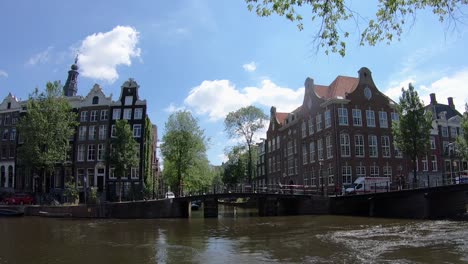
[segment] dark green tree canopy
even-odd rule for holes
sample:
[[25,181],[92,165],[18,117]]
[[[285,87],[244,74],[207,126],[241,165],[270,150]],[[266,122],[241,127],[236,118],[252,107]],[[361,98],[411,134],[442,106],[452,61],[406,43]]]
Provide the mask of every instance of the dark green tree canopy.
[[70,140],[73,136],[77,125],[77,115],[73,111],[68,101],[62,95],[62,91],[59,81],[54,83],[48,82],[44,92],[40,92],[37,88],[29,98],[27,105],[27,111],[25,116],[21,117],[17,126],[20,139],[20,145],[18,149],[18,161],[22,164],[38,169],[48,170],[54,167],[58,163],[64,162],[67,158],[70,148]]
[[[346,42],[351,33],[343,23],[350,21],[355,23],[358,31],[361,22],[365,22],[362,33],[360,31],[360,44],[373,46],[380,42],[384,42],[391,43],[395,38],[399,40],[403,32],[408,29],[415,20],[418,12],[429,8],[436,17],[442,22],[446,20],[455,23],[464,15],[460,8],[468,4],[468,0],[409,0],[405,1],[391,0],[379,0],[376,9],[375,16],[368,19],[363,18],[360,13],[351,9],[349,5],[350,1],[340,0],[246,0],[249,10],[255,10],[258,16],[264,17],[276,13],[277,15],[284,16],[289,20],[297,23],[298,29],[303,30],[303,16],[297,11],[303,9],[308,11],[312,21],[318,21],[315,39],[317,46],[324,48],[327,55],[330,51],[345,56],[346,50]],[[374,6],[374,2],[371,3],[365,2]]]
[[123,176],[127,176],[131,168],[138,166],[138,144],[133,137],[133,133],[131,128],[129,124],[126,119],[116,120],[115,127],[115,137],[113,137],[111,141],[110,162],[111,167],[115,168],[115,173],[116,177],[120,179]]
[[399,104],[397,107],[397,111],[399,115],[399,121],[394,121],[392,125],[392,130],[396,147],[411,158],[414,165],[413,169],[414,175],[414,179],[416,179],[416,160],[418,156],[421,157],[426,154],[429,148],[430,138],[430,131],[432,127],[432,113],[426,110],[413,86],[410,83],[408,90],[402,89],[402,96],[400,97]]

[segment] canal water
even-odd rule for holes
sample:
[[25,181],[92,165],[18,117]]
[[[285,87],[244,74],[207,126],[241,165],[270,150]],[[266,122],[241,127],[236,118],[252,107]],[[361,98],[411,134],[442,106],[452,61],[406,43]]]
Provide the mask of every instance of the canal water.
[[77,263],[81,264],[104,263],[254,263],[468,263],[468,222],[411,220],[333,216],[257,217],[255,211],[221,206],[220,215],[217,219],[203,219],[201,211],[193,212],[192,219],[106,220],[86,220],[42,218],[38,217],[0,218],[0,264],[52,264]]

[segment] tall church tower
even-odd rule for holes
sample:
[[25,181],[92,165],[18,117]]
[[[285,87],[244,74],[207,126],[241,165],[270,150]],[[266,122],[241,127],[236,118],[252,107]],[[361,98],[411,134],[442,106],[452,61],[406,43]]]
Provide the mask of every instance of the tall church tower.
[[66,81],[65,85],[63,88],[64,96],[76,96],[77,92],[77,79],[79,74],[78,69],[77,60],[78,62],[78,55],[75,59],[75,63],[71,65],[71,70],[68,71],[68,77]]

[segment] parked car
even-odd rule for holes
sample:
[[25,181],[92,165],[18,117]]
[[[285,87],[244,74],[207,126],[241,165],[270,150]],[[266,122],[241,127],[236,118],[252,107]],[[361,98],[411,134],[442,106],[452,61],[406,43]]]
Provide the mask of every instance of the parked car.
[[175,198],[175,196],[173,192],[167,192],[165,196],[165,198]]
[[13,195],[4,199],[3,202],[8,205],[10,204],[15,205],[21,204],[19,205],[28,204],[33,204],[34,202],[34,198],[30,194],[16,193],[18,194],[13,194]]

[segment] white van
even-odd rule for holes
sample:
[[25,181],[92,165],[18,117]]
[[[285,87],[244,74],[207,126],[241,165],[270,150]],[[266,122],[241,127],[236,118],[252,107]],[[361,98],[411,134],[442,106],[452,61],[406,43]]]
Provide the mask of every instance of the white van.
[[358,177],[353,184],[353,186],[345,190],[345,194],[359,194],[366,193],[385,192],[389,191],[390,185],[391,182],[389,177]]
[[169,198],[170,199],[175,198],[175,196],[173,192],[167,192],[165,196],[165,198]]

